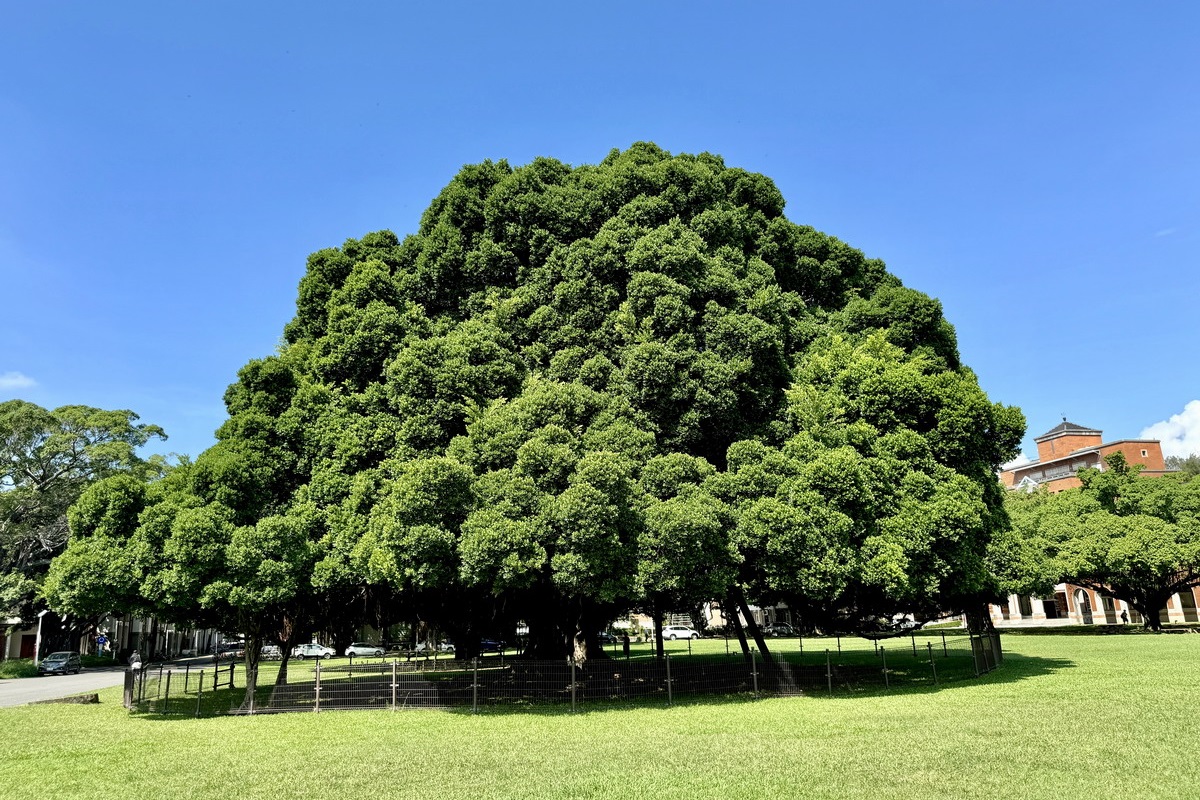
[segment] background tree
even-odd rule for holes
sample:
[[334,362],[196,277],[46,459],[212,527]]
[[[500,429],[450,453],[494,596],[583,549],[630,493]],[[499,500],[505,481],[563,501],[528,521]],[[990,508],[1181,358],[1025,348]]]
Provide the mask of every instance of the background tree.
[[85,406],[65,406],[51,411],[20,399],[0,403],[0,611],[5,617],[31,621],[41,605],[39,592],[50,561],[64,549],[69,538],[67,511],[91,483],[112,475],[128,475],[137,483],[161,475],[166,465],[161,458],[142,459],[136,451],[153,438],[167,438],[158,426],[137,423],[138,415],[128,410],[109,411]]
[[1007,502],[1013,529],[995,542],[991,556],[1004,578],[1004,588],[1015,593],[1046,593],[1056,582],[1067,581],[1126,601],[1144,617],[1146,627],[1157,631],[1161,626],[1160,614],[1171,595],[1200,586],[1200,478],[1183,473],[1152,478],[1139,476],[1140,467],[1130,466],[1118,452],[1106,458],[1108,470],[1080,470],[1083,487],[1052,495],[1045,492],[1011,493]]
[[1200,474],[1200,455],[1194,453],[1187,456],[1168,456],[1165,460],[1165,464],[1168,469],[1178,470],[1194,477]]
[[[542,157],[518,169],[499,161],[464,167],[423,214],[418,231],[402,240],[386,230],[311,255],[280,353],[246,366],[225,396],[231,418],[186,476],[142,511],[138,529],[174,514],[165,542],[225,549],[208,567],[159,571],[162,592],[184,585],[207,605],[267,615],[265,581],[240,569],[235,543],[268,520],[304,519],[298,534],[266,539],[301,557],[282,557],[292,595],[270,598],[272,609],[313,609],[325,598],[350,598],[343,620],[388,602],[394,619],[428,624],[454,634],[462,656],[470,656],[482,634],[510,638],[518,619],[528,622],[531,655],[591,654],[599,626],[627,608],[691,607],[701,596],[761,599],[785,594],[799,603],[861,617],[889,606],[964,602],[989,588],[981,569],[983,547],[1004,516],[993,470],[1014,453],[1024,425],[1017,411],[989,403],[957,355],[953,332],[936,301],[901,285],[878,260],[783,216],[783,197],[768,178],[730,167],[713,154],[675,156],[643,142],[580,168]],[[837,566],[848,551],[858,559],[844,575]],[[251,636],[259,623],[247,615],[237,624]],[[243,597],[242,581],[261,588]]]

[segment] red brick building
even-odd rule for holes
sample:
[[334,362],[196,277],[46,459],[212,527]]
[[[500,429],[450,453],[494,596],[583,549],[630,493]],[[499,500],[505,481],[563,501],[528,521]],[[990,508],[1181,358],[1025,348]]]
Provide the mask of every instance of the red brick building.
[[1092,429],[1069,422],[1064,419],[1062,423],[1036,438],[1038,457],[1032,462],[1000,471],[1000,478],[1005,487],[1030,489],[1044,485],[1051,493],[1082,485],[1076,475],[1079,469],[1089,467],[1107,469],[1104,458],[1115,452],[1121,452],[1129,464],[1143,466],[1142,475],[1155,476],[1167,472],[1159,440],[1125,439],[1104,443],[1101,430]]

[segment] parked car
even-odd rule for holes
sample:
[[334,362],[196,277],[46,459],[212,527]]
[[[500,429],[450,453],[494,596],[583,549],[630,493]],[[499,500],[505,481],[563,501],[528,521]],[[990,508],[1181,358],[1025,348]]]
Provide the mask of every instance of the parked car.
[[779,622],[767,625],[762,628],[763,636],[786,637],[791,637],[797,635],[795,630],[790,624]]
[[663,627],[662,632],[663,638],[668,640],[685,639],[700,639],[700,634],[691,627],[679,625],[668,625]]
[[357,656],[361,657],[365,656],[382,657],[384,653],[383,647],[364,642],[355,642],[346,648],[344,655],[348,656]]
[[480,642],[480,653],[490,653],[488,652],[502,653],[505,647],[505,642],[493,639],[482,639]]
[[39,675],[65,674],[72,673],[78,674],[82,669],[80,655],[74,652],[66,651],[52,652],[39,662],[37,669]]
[[300,644],[293,648],[292,652],[292,656],[301,660],[308,658],[317,658],[326,659],[334,657],[336,653],[334,649],[317,643]]
[[261,647],[260,654],[260,660],[282,660],[282,654],[279,645],[265,645]]
[[[452,642],[444,641],[436,643],[436,651],[444,653],[455,653],[455,646]],[[415,653],[421,653],[432,652],[434,648],[433,643],[422,641],[417,643],[414,649]]]
[[598,640],[600,644],[605,645],[615,644],[619,641],[617,636],[605,631],[598,634]]

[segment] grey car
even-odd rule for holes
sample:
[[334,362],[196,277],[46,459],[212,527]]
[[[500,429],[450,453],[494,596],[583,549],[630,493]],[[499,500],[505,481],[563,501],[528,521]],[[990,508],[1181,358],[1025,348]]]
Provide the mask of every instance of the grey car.
[[39,675],[66,674],[73,673],[77,674],[81,672],[82,668],[80,656],[78,653],[67,651],[52,652],[39,662],[37,669]]

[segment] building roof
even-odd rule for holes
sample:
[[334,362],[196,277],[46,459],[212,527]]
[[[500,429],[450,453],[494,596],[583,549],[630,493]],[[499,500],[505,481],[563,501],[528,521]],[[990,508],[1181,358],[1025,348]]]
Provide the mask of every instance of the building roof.
[[1090,453],[1099,453],[1104,445],[1095,445],[1081,448],[1067,454],[1053,459],[1049,459],[1045,461],[1033,460],[1027,463],[1001,470],[1001,472],[1019,473],[1025,471],[1032,471],[1039,468],[1043,469],[1063,462],[1079,458]]
[[1063,422],[1053,428],[1040,436],[1035,438],[1035,442],[1039,442],[1043,440],[1069,434],[1083,434],[1100,436],[1102,431],[1085,427],[1068,421],[1064,418]]

